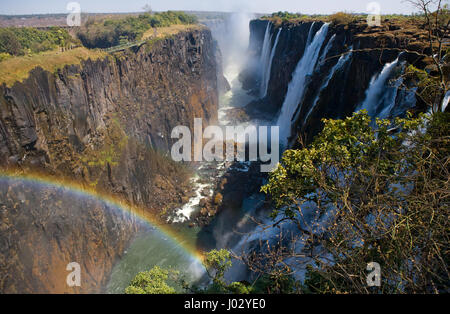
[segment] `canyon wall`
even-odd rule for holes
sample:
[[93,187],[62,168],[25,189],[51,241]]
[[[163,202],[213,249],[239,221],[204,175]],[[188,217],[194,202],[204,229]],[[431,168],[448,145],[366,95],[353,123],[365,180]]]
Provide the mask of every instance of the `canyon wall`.
[[[50,178],[64,178],[95,190],[124,200],[158,216],[168,206],[185,202],[189,195],[188,171],[171,160],[168,152],[174,140],[170,138],[172,129],[179,124],[193,128],[194,118],[204,118],[204,124],[216,122],[218,105],[217,73],[221,73],[216,64],[217,51],[209,30],[201,28],[180,33],[165,39],[151,41],[141,46],[114,53],[96,61],[88,60],[79,65],[67,66],[53,74],[38,68],[32,71],[27,79],[10,87],[0,85],[0,165],[3,171],[27,174],[31,172]],[[138,228],[132,217],[117,217],[102,204],[95,204],[76,215],[69,215],[70,206],[61,206],[58,197],[44,189],[42,193],[51,195],[44,202],[34,194],[33,189],[28,186],[22,193],[25,203],[20,201],[13,187],[20,183],[8,181],[2,183],[0,230],[0,293],[13,292],[102,292],[114,261],[120,256]],[[82,262],[83,283],[81,288],[74,289],[65,286],[66,263],[86,258],[87,262]],[[38,219],[44,227],[31,228]],[[30,210],[30,206],[40,207],[35,211]],[[70,235],[61,240],[60,234]]]
[[[321,130],[321,118],[340,118],[350,115],[364,100],[372,78],[383,69],[384,65],[393,61],[400,56],[400,64],[404,66],[412,64],[420,68],[426,67],[426,60],[413,52],[427,53],[426,32],[417,25],[403,25],[393,21],[385,20],[380,27],[369,27],[362,21],[346,24],[331,23],[325,40],[320,50],[319,58],[313,73],[306,78],[306,88],[292,122],[292,134],[301,135],[308,142]],[[284,22],[280,25],[273,25],[270,30],[272,34],[272,48],[277,32],[281,29],[271,69],[268,91],[266,97],[250,104],[247,109],[253,115],[265,117],[277,116],[282,106],[296,67],[304,54],[308,41],[312,39],[324,23],[320,22]],[[267,26],[269,20],[255,20],[250,23],[251,35],[249,50],[254,59],[258,59]],[[405,92],[398,92],[395,100],[396,104],[392,110],[399,114],[416,105],[416,100]],[[260,83],[257,72],[250,68],[240,75],[246,89],[255,94]],[[351,48],[353,51],[343,65],[338,64],[340,57],[345,58]],[[400,50],[407,50],[411,52],[400,54]]]

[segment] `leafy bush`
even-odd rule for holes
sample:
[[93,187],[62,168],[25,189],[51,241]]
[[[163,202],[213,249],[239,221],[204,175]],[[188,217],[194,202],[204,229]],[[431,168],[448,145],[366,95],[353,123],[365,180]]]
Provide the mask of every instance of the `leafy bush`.
[[126,288],[125,293],[128,294],[175,294],[176,292],[174,288],[170,286],[167,282],[172,273],[168,270],[156,266],[149,271],[143,272],[138,273],[131,283],[129,287]]
[[57,27],[52,27],[45,30],[41,30],[31,27],[22,27],[20,28],[12,27],[0,28],[0,53],[7,53],[11,55],[22,55],[26,52],[36,53],[51,50],[60,47],[64,47],[71,43],[75,42],[74,41],[68,32],[64,29]]
[[185,25],[197,23],[195,16],[189,15],[183,12],[169,11],[165,12],[152,14],[148,13],[142,14],[137,17],[131,16],[121,19],[107,19],[103,21],[95,23],[91,19],[77,35],[85,47],[92,48],[106,48],[118,45],[123,43],[136,41],[141,39],[145,31],[151,28],[162,27],[166,27],[177,24],[181,24]]
[[297,13],[292,13],[285,11],[284,12],[280,11],[278,12],[274,13],[270,16],[274,18],[277,17],[278,17],[282,19],[295,19],[302,18],[303,16],[303,14]]
[[[298,224],[300,231],[311,243],[315,242],[326,250],[311,250],[311,256],[314,266],[310,267],[306,282],[307,291],[325,293],[434,293],[448,291],[449,275],[448,270],[449,254],[448,250],[449,236],[449,151],[450,113],[437,113],[429,117],[388,120],[377,120],[375,129],[367,113],[361,112],[343,120],[325,120],[325,127],[309,147],[299,150],[289,150],[284,153],[282,162],[272,174],[263,191],[271,195],[277,206],[272,218],[282,221],[286,219]],[[369,289],[366,283],[366,267],[369,262],[378,262],[382,269],[382,287]],[[317,208],[311,222],[304,222],[303,217],[309,213],[304,211],[313,203]]]
[[18,40],[17,36],[16,36],[12,30],[12,29],[7,28],[5,29],[0,29],[0,52],[5,53],[12,55],[18,55],[23,54],[22,46]]
[[0,53],[0,62],[8,59],[12,57],[9,53]]

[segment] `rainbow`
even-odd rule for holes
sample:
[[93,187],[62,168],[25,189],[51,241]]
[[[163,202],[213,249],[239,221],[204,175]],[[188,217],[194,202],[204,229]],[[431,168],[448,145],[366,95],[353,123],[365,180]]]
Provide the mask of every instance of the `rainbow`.
[[59,188],[88,197],[98,200],[127,213],[135,217],[154,228],[155,228],[165,236],[174,242],[174,244],[181,248],[190,256],[199,262],[203,262],[203,254],[190,244],[184,240],[181,236],[168,225],[162,223],[146,210],[132,205],[117,197],[109,195],[105,193],[101,193],[93,188],[67,180],[63,178],[57,178],[49,175],[37,173],[29,173],[25,174],[19,171],[8,171],[0,170],[0,179],[7,179],[50,186],[51,187]]

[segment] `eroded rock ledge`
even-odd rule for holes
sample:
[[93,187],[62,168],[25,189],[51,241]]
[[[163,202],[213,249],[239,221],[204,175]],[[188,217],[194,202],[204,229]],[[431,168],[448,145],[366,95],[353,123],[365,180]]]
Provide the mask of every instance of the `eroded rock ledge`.
[[[29,78],[8,88],[4,85],[0,87],[0,165],[3,170],[21,173],[38,172],[58,178],[62,177],[97,190],[120,198],[156,215],[168,205],[181,202],[187,190],[188,172],[170,160],[167,152],[172,143],[170,136],[172,128],[178,125],[192,126],[195,118],[204,118],[204,125],[216,121],[218,102],[216,49],[209,30],[200,29],[180,33],[169,38],[151,42],[130,50],[116,53],[97,61],[88,60],[80,65],[67,66],[56,73],[50,73],[38,68],[31,72]],[[126,219],[122,221],[98,204],[92,208],[92,215],[66,216],[69,208],[48,202],[37,211],[45,228],[23,228],[33,225],[37,217],[25,206],[14,192],[5,187],[0,204],[2,210],[0,218],[0,292],[40,292],[44,293],[83,292],[102,292],[114,262],[130,241],[137,229],[134,221]],[[73,260],[74,254],[79,258],[84,256],[90,261],[82,264],[82,271],[90,275],[83,278],[82,288],[76,291],[54,280],[65,282],[66,270],[61,268]],[[100,226],[115,227],[98,237],[89,237]],[[81,239],[75,236],[56,242],[61,229],[72,235],[87,236]],[[37,248],[52,247],[52,257],[48,254],[38,254]],[[29,187],[24,192],[24,197],[33,192]],[[79,228],[75,233],[71,228]]]

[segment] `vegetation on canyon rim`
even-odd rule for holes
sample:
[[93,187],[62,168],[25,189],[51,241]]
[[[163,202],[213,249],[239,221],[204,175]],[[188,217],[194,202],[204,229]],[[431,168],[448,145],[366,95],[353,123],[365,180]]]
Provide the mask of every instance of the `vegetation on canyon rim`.
[[[39,29],[32,27],[12,27],[0,28],[0,61],[2,65],[0,69],[0,83],[5,83],[9,86],[26,78],[32,69],[39,67],[51,72],[55,72],[66,65],[79,64],[84,60],[90,59],[94,60],[107,56],[103,50],[93,48],[106,48],[140,40],[146,41],[148,48],[156,41],[175,34],[185,29],[189,26],[195,26],[197,22],[196,17],[182,12],[169,11],[158,13],[147,13],[136,16],[130,16],[123,18],[105,18],[98,20],[94,18],[88,18],[86,23],[76,31],[76,36],[72,36],[66,29],[59,27],[50,27],[46,29]],[[154,29],[158,29],[155,36]]]
[[0,61],[4,60],[12,56],[18,56],[52,50],[59,47],[65,47],[72,44],[76,44],[77,40],[73,39],[71,35],[65,29],[58,27],[51,27],[45,30],[41,30],[31,27],[18,28],[16,27],[10,27],[6,28],[0,28]]
[[189,25],[197,23],[194,16],[181,12],[168,11],[166,12],[156,13],[152,14],[148,13],[142,14],[137,17],[132,16],[122,19],[107,19],[103,21],[97,22],[93,20],[88,20],[84,27],[79,31],[78,36],[85,47],[92,48],[105,48],[132,41],[141,40],[145,32],[152,28],[156,28],[167,27],[173,25]]

